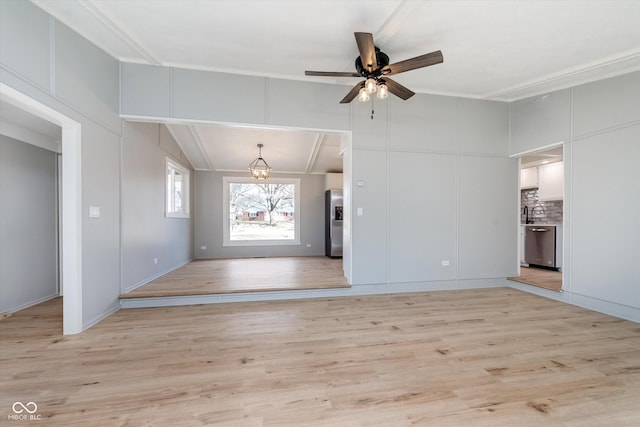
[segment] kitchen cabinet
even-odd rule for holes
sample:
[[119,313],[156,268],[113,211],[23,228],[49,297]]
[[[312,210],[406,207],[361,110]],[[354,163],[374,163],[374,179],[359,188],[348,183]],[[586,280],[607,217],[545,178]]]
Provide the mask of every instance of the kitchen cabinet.
[[534,188],[538,187],[538,167],[530,167],[528,168],[521,169],[520,186],[521,189],[527,189]]
[[556,200],[563,200],[564,172],[563,162],[557,162],[544,165],[538,166],[538,199],[541,201]]
[[327,173],[325,176],[325,190],[338,189],[343,189],[343,173]]

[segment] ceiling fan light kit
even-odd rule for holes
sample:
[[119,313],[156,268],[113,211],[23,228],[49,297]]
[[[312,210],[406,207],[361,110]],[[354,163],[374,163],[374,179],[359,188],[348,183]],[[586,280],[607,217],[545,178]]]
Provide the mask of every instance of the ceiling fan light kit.
[[411,98],[415,93],[402,85],[391,79],[388,76],[437,64],[443,62],[443,56],[440,50],[389,65],[389,57],[374,45],[372,33],[356,32],[354,34],[360,55],[355,60],[356,72],[305,71],[305,75],[310,76],[341,77],[361,77],[366,80],[355,85],[339,103],[349,103],[357,97],[359,102],[368,102],[374,93],[378,99],[387,99],[389,92],[405,100]]
[[262,158],[261,151],[263,144],[256,144],[259,149],[259,154],[258,158],[253,161],[249,166],[250,173],[251,177],[257,180],[267,180],[269,177],[272,169],[264,159]]

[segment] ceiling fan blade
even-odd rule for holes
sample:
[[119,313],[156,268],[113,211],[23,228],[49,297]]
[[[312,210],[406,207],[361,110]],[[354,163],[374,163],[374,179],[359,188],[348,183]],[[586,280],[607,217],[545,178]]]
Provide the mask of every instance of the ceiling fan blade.
[[404,100],[406,100],[416,94],[409,89],[402,85],[386,77],[382,80],[386,83],[386,85],[389,91],[393,94]]
[[360,57],[363,67],[370,72],[373,72],[377,67],[377,62],[373,37],[371,33],[355,32],[354,34],[355,36],[360,55]]
[[411,70],[425,67],[443,62],[443,57],[442,52],[438,50],[427,54],[402,61],[386,66],[382,71],[382,75],[393,75]]
[[350,91],[340,102],[342,104],[350,103],[358,94],[360,89],[362,86],[362,82],[360,82],[354,86]]
[[308,76],[312,76],[335,77],[359,77],[361,76],[357,73],[353,72],[336,72],[316,71],[305,71],[305,75]]

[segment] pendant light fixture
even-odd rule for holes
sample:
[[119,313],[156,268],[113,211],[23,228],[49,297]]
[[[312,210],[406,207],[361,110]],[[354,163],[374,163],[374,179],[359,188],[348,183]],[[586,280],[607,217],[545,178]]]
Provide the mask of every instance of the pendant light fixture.
[[259,149],[259,154],[258,158],[253,161],[249,166],[251,177],[257,180],[266,180],[269,178],[272,168],[268,164],[262,157],[261,151],[264,144],[256,144]]

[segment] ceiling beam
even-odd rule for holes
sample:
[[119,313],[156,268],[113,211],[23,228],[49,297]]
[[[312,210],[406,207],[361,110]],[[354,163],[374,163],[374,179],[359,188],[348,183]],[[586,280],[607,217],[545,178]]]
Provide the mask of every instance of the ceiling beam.
[[309,174],[313,168],[317,159],[318,154],[323,141],[325,136],[324,134],[317,134],[314,143],[312,150],[310,155],[305,169],[305,173]]
[[215,171],[215,169],[204,145],[204,143],[200,135],[196,126],[191,126],[187,126],[187,127],[197,147],[208,167],[210,171]]

